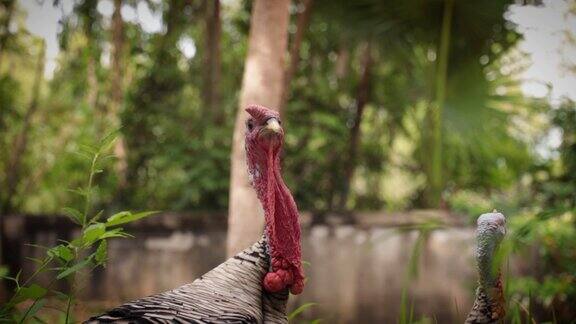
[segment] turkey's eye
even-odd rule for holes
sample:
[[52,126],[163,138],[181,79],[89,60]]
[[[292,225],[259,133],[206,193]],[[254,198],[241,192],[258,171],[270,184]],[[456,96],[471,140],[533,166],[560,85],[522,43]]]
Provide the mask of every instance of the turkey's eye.
[[254,127],[253,120],[251,120],[251,119],[247,121],[246,125],[249,131],[251,131],[253,128]]

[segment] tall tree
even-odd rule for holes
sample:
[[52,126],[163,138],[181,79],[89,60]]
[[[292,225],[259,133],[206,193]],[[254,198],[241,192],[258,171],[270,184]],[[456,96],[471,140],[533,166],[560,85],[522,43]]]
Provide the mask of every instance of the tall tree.
[[260,104],[275,109],[281,104],[284,82],[285,60],[288,38],[289,10],[290,0],[256,0],[253,4],[247,54],[238,111],[235,124],[231,160],[231,173],[227,254],[232,255],[249,246],[261,233],[265,222],[255,194],[251,188],[246,171],[246,160],[244,149],[243,137],[247,115],[244,109],[249,104]]
[[190,11],[188,1],[170,0],[164,8],[163,19],[166,25],[164,32],[155,36],[151,43],[150,65],[140,79],[136,80],[132,90],[129,94],[128,102],[122,115],[123,129],[125,135],[128,167],[126,173],[126,188],[120,191],[118,199],[122,202],[129,202],[134,203],[133,199],[138,188],[145,186],[149,176],[149,163],[154,156],[162,153],[166,145],[154,129],[166,127],[162,120],[174,120],[175,109],[169,110],[165,107],[177,107],[181,98],[180,93],[184,85],[184,80],[182,72],[178,67],[179,52],[176,46],[186,24],[186,13]]
[[[478,3],[474,3],[450,0],[436,1],[425,1],[413,0],[399,2],[376,0],[337,1],[316,0],[321,11],[328,13],[346,26],[346,30],[358,31],[368,31],[378,36],[380,45],[387,41],[387,54],[393,52],[389,47],[398,48],[399,55],[416,44],[425,48],[426,53],[419,65],[430,67],[426,69],[417,69],[427,75],[418,78],[425,84],[425,95],[418,95],[429,104],[426,119],[419,135],[422,140],[417,151],[419,167],[425,173],[427,180],[425,191],[417,203],[430,207],[440,207],[440,198],[447,178],[453,179],[448,162],[455,160],[442,158],[451,144],[447,143],[447,136],[456,136],[469,142],[481,137],[462,126],[463,113],[476,114],[475,119],[465,115],[463,120],[471,121],[466,126],[477,125],[476,129],[485,129],[486,122],[478,117],[491,109],[489,101],[483,100],[470,101],[470,94],[464,95],[462,89],[474,89],[486,99],[489,93],[477,84],[472,87],[462,81],[477,77],[484,78],[482,72],[485,67],[479,60],[483,55],[487,62],[492,62],[518,39],[506,24],[504,14],[511,0],[501,0]],[[402,95],[414,103],[414,97],[407,92]],[[501,49],[495,51],[489,47],[497,43]],[[457,115],[461,121],[452,123]],[[456,106],[455,100],[462,100]],[[411,104],[403,107],[410,109]],[[412,59],[417,57],[407,56]]]
[[361,130],[360,128],[365,107],[368,102],[370,94],[370,88],[371,70],[373,62],[371,43],[368,41],[362,44],[361,55],[361,74],[357,89],[352,127],[350,129],[350,133],[347,151],[347,160],[344,167],[343,185],[339,205],[339,209],[345,209],[349,195],[351,183],[356,165],[361,136]]
[[10,24],[11,22],[16,0],[0,0],[0,9],[1,7],[0,16],[0,67],[1,69],[3,56],[5,55],[6,49],[10,35]]
[[220,0],[208,0],[205,4],[205,42],[206,54],[204,58],[204,63],[205,70],[203,75],[204,77],[203,102],[206,115],[211,117],[215,122],[220,122],[224,116],[221,105],[220,98],[221,60],[220,47],[221,29],[220,6]]
[[290,85],[294,75],[297,71],[300,58],[300,50],[305,33],[308,28],[312,10],[313,0],[302,0],[301,3],[302,8],[300,13],[298,15],[296,26],[296,31],[290,46],[290,61],[288,65],[284,79],[284,85],[279,110],[283,110],[290,96]]
[[[35,68],[30,101],[25,111],[20,128],[15,137],[11,145],[5,171],[6,181],[2,186],[4,192],[0,197],[0,265],[8,265],[8,270],[10,275],[15,276],[18,271],[21,264],[20,255],[19,251],[14,251],[15,246],[13,241],[9,239],[6,231],[5,216],[15,210],[15,196],[21,186],[23,171],[23,160],[28,147],[30,133],[33,120],[38,110],[45,62],[45,43],[41,40]],[[10,280],[3,280],[6,290],[11,292],[13,284]]]
[[97,10],[98,0],[84,0],[77,5],[75,9],[80,19],[83,33],[86,39],[87,45],[84,49],[84,55],[86,58],[86,80],[87,84],[86,101],[92,109],[96,109],[98,102],[99,85],[97,72],[100,64],[100,58],[101,50],[99,42],[99,38],[100,20],[101,16]]
[[[124,68],[123,59],[125,43],[124,24],[121,13],[123,0],[114,0],[114,12],[112,16],[112,23],[111,30],[113,47],[112,54],[111,86],[110,93],[111,100],[107,118],[115,128],[119,126],[119,116],[123,105],[124,95]],[[126,184],[126,170],[127,166],[126,155],[125,140],[121,137],[116,141],[114,152],[117,158],[116,166],[116,170],[119,181],[118,185],[120,189],[124,188]]]
[[13,207],[13,198],[18,188],[19,181],[22,174],[22,160],[27,148],[30,129],[33,119],[38,109],[41,87],[43,76],[45,60],[45,44],[42,40],[40,44],[40,49],[34,75],[30,102],[24,114],[21,127],[19,131],[16,135],[11,146],[12,147],[6,168],[6,194],[1,204],[0,214],[5,214],[11,212]]
[[438,60],[435,84],[435,100],[430,106],[428,113],[428,124],[430,128],[430,144],[428,147],[430,151],[430,162],[425,170],[427,173],[428,184],[424,196],[425,202],[428,207],[440,207],[441,199],[441,194],[443,190],[444,184],[442,173],[443,166],[442,161],[442,113],[445,102],[449,52],[454,0],[447,0],[444,5],[444,10],[442,18],[441,34],[439,39],[438,54]]

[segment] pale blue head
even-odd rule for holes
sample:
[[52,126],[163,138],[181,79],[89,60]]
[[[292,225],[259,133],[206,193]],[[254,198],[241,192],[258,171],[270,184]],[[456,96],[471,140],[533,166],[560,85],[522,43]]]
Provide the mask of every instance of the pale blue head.
[[495,210],[491,213],[482,214],[477,221],[477,242],[478,242],[476,254],[480,277],[480,284],[485,285],[494,286],[498,280],[499,272],[498,265],[494,265],[495,259],[495,255],[506,233],[506,220],[503,214],[500,213]]

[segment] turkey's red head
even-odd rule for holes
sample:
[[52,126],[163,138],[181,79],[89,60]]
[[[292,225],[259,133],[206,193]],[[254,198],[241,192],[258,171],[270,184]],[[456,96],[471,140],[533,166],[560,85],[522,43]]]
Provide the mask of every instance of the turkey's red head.
[[266,274],[263,284],[265,289],[270,292],[278,292],[287,288],[294,294],[302,293],[304,276],[302,271],[301,256],[299,214],[294,200],[289,190],[284,183],[280,173],[280,154],[283,143],[284,134],[278,112],[258,105],[250,105],[246,110],[250,116],[246,123],[245,141],[249,175],[252,183],[263,206],[266,224],[265,232],[267,238],[272,270]]
[[246,122],[246,149],[248,154],[248,158],[259,160],[267,155],[268,150],[280,151],[284,133],[282,128],[279,114],[275,111],[261,106],[252,105],[245,109],[250,115]]

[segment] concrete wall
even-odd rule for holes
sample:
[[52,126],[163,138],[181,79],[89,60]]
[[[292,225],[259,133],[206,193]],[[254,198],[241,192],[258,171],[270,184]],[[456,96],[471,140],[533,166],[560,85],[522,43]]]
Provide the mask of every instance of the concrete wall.
[[[473,255],[474,243],[474,228],[460,226],[459,219],[449,215],[430,216],[425,214],[395,215],[374,213],[353,215],[352,219],[328,215],[314,219],[309,215],[304,215],[303,248],[306,274],[308,278],[306,289],[302,295],[291,298],[292,308],[307,302],[319,303],[307,311],[302,318],[311,319],[323,318],[325,323],[394,323],[399,317],[403,289],[407,292],[408,311],[413,303],[415,318],[423,316],[435,317],[438,323],[462,322],[471,305],[476,278]],[[225,254],[225,216],[220,214],[200,215],[166,214],[130,227],[129,231],[137,238],[114,240],[109,244],[109,262],[106,268],[98,270],[90,275],[80,275],[83,288],[81,295],[88,305],[99,305],[92,308],[104,307],[174,288],[191,281],[223,261]],[[54,244],[57,237],[64,232],[73,233],[74,229],[61,219],[46,222],[37,218],[20,217],[12,232],[21,243],[28,242],[46,245]],[[441,219],[447,225],[424,234],[413,226]],[[42,253],[34,248],[21,244],[22,255],[29,256]],[[417,271],[407,285],[407,279],[411,269]],[[30,264],[23,262],[28,273],[31,269]]]

